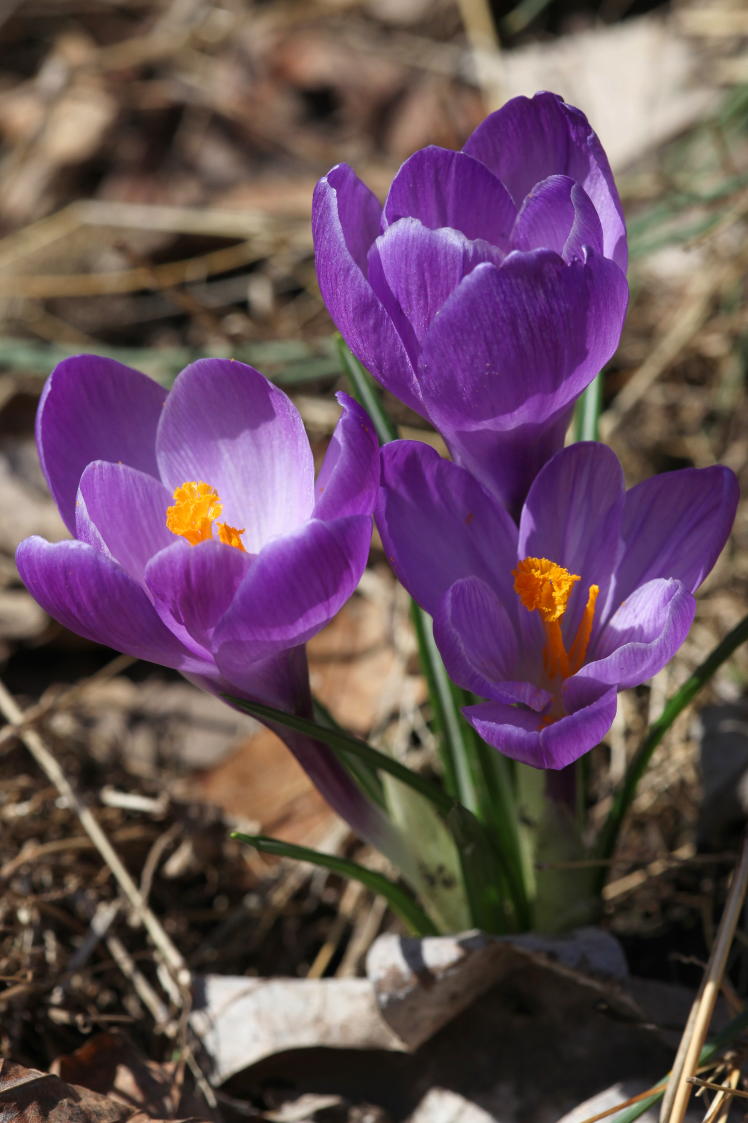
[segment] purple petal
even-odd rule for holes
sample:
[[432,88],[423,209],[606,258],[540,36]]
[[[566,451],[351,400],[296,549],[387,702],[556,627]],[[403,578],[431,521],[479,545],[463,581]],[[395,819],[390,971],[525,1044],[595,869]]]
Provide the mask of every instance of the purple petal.
[[424,338],[420,366],[423,398],[431,420],[444,436],[454,456],[514,508],[545,459],[559,449],[573,401],[609,359],[618,343],[628,294],[625,279],[616,265],[597,257],[567,265],[551,251],[535,251],[529,254],[511,254],[500,269],[482,264],[466,277],[441,309]]
[[586,678],[623,688],[641,684],[658,672],[673,656],[685,639],[695,614],[695,601],[690,592],[677,580],[654,579],[634,591],[615,612],[593,644],[588,656],[588,662],[577,677]]
[[102,459],[122,462],[156,477],[155,434],[166,392],[162,387],[141,373],[111,359],[90,355],[80,355],[63,360],[53,371],[44,387],[37,414],[36,433],[40,459],[50,490],[71,533],[75,533],[75,503],[79,481],[87,463]]
[[91,537],[90,526],[94,527],[107,552],[135,581],[142,583],[145,568],[152,556],[175,541],[175,537],[166,527],[166,512],[172,498],[160,481],[126,465],[97,461],[88,465],[80,480],[80,504],[77,510],[76,534],[79,538],[97,545],[96,539]]
[[313,506],[314,469],[310,446],[299,413],[286,395],[252,367],[232,360],[204,359],[189,365],[177,378],[165,405],[157,436],[157,455],[163,483],[172,492],[186,481],[203,481],[215,488],[224,507],[220,520],[244,532],[243,542],[247,550],[256,554],[271,538],[291,532],[308,518]]
[[675,577],[694,592],[713,566],[726,541],[733,523],[739,495],[737,480],[730,470],[720,465],[701,469],[685,469],[656,476],[631,489],[625,499],[623,529],[626,550],[617,574],[616,599],[618,603],[640,585],[656,577]]
[[464,153],[431,146],[415,152],[400,168],[390,188],[384,207],[384,219],[387,226],[405,217],[415,218],[431,229],[450,227],[462,232],[469,239],[481,239],[504,249],[516,215],[516,208],[503,184],[483,164]]
[[508,514],[469,473],[439,456],[432,448],[418,442],[398,441],[387,445],[381,450],[382,480],[376,514],[377,523],[388,559],[400,580],[417,602],[434,616],[448,588],[462,578],[477,577],[497,592],[504,603],[514,601],[511,572],[516,563],[516,527]]
[[455,428],[469,421],[476,426],[489,421],[497,428],[508,429],[523,423],[543,421],[578,396],[615,351],[620,335],[627,299],[627,285],[618,267],[596,256],[585,264],[576,261],[567,265],[558,255],[546,250],[526,254],[512,253],[501,268],[480,264],[457,288],[433,323],[424,340],[421,364],[422,393],[437,427]]
[[606,601],[611,591],[611,579],[623,551],[623,544],[620,527],[624,500],[624,482],[621,467],[614,453],[606,446],[592,442],[576,443],[555,455],[539,473],[529,491],[520,521],[518,556],[547,558],[582,578],[575,585],[564,620],[565,637],[570,644],[575,635],[591,584],[599,585],[600,597],[596,610],[596,620],[604,619]]
[[380,276],[383,287],[376,285],[377,291],[386,307],[392,300],[409,324],[415,341],[420,341],[441,307],[462,279],[479,264],[486,262],[501,264],[504,255],[486,241],[471,241],[458,231],[451,229],[431,230],[416,219],[404,218],[390,226],[377,241],[372,251],[378,258],[377,267],[371,269],[371,276]]
[[594,205],[602,224],[605,255],[625,271],[627,263],[626,232],[620,200],[606,154],[583,113],[552,93],[540,92],[532,98],[520,97],[512,99],[478,126],[464,147],[464,151],[481,161],[501,180],[518,206],[536,184],[552,175],[567,175],[582,186]]
[[541,729],[542,718],[536,713],[499,702],[488,702],[465,708],[464,713],[470,723],[484,740],[508,757],[540,769],[562,769],[598,744],[611,726],[616,710],[616,691],[587,683],[585,705]]
[[374,508],[379,481],[379,444],[374,427],[366,411],[353,399],[342,391],[335,396],[343,409],[343,413],[334,431],[316,482],[314,517],[323,520],[351,515],[371,514]]
[[213,629],[229,607],[240,583],[247,573],[253,560],[249,555],[236,548],[212,539],[191,547],[185,540],[177,541],[172,537],[173,543],[152,558],[145,572],[145,581],[158,611],[168,626],[176,625],[183,628],[202,646],[210,648]]
[[132,656],[192,673],[211,673],[206,661],[197,658],[165,627],[143,589],[114,562],[86,543],[67,541],[52,544],[33,536],[20,544],[16,557],[19,573],[30,593],[49,614],[74,633]]
[[312,520],[295,533],[271,542],[256,559],[236,593],[229,609],[216,628],[213,642],[221,667],[241,673],[242,666],[280,650],[303,644],[331,619],[353,593],[366,564],[371,536],[371,519],[367,516],[352,516],[328,522]]
[[448,591],[434,618],[434,636],[450,676],[461,686],[487,698],[505,702],[520,702],[541,711],[551,701],[551,694],[527,682],[511,681],[527,673],[527,652],[520,651],[515,622],[498,599],[495,592],[478,578],[466,578],[456,582]]
[[527,251],[537,248],[545,248],[555,251],[568,262],[575,258],[584,260],[583,250],[590,247],[601,256],[603,251],[603,234],[598,215],[583,189],[567,176],[554,175],[536,185],[525,199],[512,232],[510,248],[514,250]]
[[453,460],[474,475],[479,482],[505,506],[515,519],[519,520],[521,509],[529,487],[545,463],[563,447],[564,439],[573,410],[573,405],[568,405],[542,422],[521,424],[509,429],[491,426],[491,421],[479,428],[471,427],[469,421],[465,429],[457,427],[445,433]]
[[312,211],[312,227],[318,280],[322,296],[331,317],[350,348],[371,373],[399,398],[416,410],[421,409],[419,392],[408,353],[393,323],[374,292],[365,274],[366,253],[379,231],[379,212],[375,220],[371,194],[346,165],[339,165],[318,183],[315,189]]

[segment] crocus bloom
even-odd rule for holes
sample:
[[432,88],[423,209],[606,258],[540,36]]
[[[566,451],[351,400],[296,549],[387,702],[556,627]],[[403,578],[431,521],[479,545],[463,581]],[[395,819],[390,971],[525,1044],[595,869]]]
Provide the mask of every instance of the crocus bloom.
[[413,154],[398,171],[383,207],[347,165],[337,165],[316,186],[312,216],[318,277],[322,296],[335,323],[353,352],[386,388],[429,421],[443,434],[454,458],[516,511],[540,466],[561,446],[574,401],[615,351],[627,304],[625,228],[618,193],[603,149],[583,114],[549,92],[513,99],[478,126],[461,152],[430,146]]
[[[51,543],[35,536],[22,542],[17,551],[18,570],[30,593],[56,619],[76,633],[129,654],[173,668],[211,692],[257,701],[306,717],[311,713],[304,643],[330,620],[355,589],[367,559],[378,476],[377,441],[366,413],[346,395],[338,396],[344,410],[315,484],[312,453],[299,414],[286,395],[250,366],[217,358],[196,362],[179,374],[170,393],[141,373],[108,359],[85,355],[62,361],[47,381],[37,415],[37,441],[43,471],[73,540]],[[363,837],[391,854],[392,832],[378,810],[368,803],[327,748],[284,729],[276,728],[327,800]]]
[[591,442],[572,445],[553,456],[532,483],[517,526],[501,505],[469,473],[419,442],[401,441],[382,449],[383,479],[376,517],[388,557],[404,586],[433,617],[435,638],[453,680],[487,701],[466,707],[464,714],[483,739],[508,756],[539,768],[562,769],[598,743],[616,715],[616,689],[642,684],[664,666],[685,639],[694,614],[693,593],[714,564],[730,530],[738,500],[736,477],[725,467],[680,470],[654,477],[625,492],[619,461],[608,447]]

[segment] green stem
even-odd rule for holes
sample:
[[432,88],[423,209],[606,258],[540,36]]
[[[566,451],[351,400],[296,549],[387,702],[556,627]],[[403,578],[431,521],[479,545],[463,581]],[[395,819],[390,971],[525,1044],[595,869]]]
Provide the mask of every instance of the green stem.
[[[427,682],[432,711],[432,719],[437,735],[437,746],[442,766],[445,790],[455,799],[461,799],[461,789],[458,776],[459,768],[458,761],[461,751],[461,731],[458,713],[455,706],[451,683],[448,677],[434,640],[430,618],[415,602],[411,600],[411,616],[417,640],[422,671]],[[475,810],[467,804],[470,810]]]
[[438,934],[434,925],[420,907],[404,889],[383,875],[349,860],[266,836],[243,834],[235,831],[231,837],[248,844],[262,852],[299,861],[305,861],[320,867],[328,869],[346,878],[359,881],[373,892],[385,898],[392,910],[404,921],[414,934],[422,936]]
[[595,441],[599,439],[599,418],[602,407],[603,372],[600,372],[584,391],[577,402],[574,413],[574,441]]
[[[659,718],[651,725],[645,738],[629,764],[599,838],[598,850],[601,858],[608,860],[612,857],[624,818],[635,796],[639,782],[648,765],[655,750],[672,724],[714,674],[741,645],[748,640],[748,616],[746,616],[720,643],[669,700]],[[607,871],[604,865],[600,873],[598,889],[602,890]]]
[[398,438],[397,428],[386,413],[382,405],[380,396],[367,370],[349,350],[342,338],[338,337],[337,342],[338,352],[344,372],[349,380],[355,397],[370,415],[381,443],[387,443]]
[[[532,927],[532,911],[524,871],[517,806],[509,762],[499,751],[486,744],[460,713],[468,741],[469,758],[473,766],[473,780],[478,791],[479,817],[485,828],[491,835],[503,859],[503,866],[510,895],[514,905],[520,930]],[[462,690],[460,700],[462,705],[473,703],[476,697]]]

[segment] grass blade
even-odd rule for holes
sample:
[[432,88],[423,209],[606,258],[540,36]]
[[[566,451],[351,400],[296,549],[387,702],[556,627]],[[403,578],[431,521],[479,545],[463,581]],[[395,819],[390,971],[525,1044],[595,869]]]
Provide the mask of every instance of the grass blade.
[[319,725],[314,722],[255,702],[229,697],[231,704],[244,710],[252,715],[287,727],[325,744],[332,750],[361,760],[374,769],[385,772],[428,799],[444,817],[448,814],[454,803],[453,799],[435,783],[426,777],[413,771],[393,758],[362,741],[340,730]]
[[367,370],[350,351],[341,337],[337,339],[338,352],[343,370],[351,385],[353,395],[369,413],[381,443],[386,443],[398,438],[397,428],[387,414],[382,404],[380,394]]
[[360,882],[373,892],[383,897],[394,913],[400,917],[414,934],[422,936],[438,934],[436,928],[420,907],[405,890],[385,876],[347,859],[262,835],[248,835],[235,831],[231,837],[254,847],[261,852],[294,860],[307,862],[338,874],[348,879]]

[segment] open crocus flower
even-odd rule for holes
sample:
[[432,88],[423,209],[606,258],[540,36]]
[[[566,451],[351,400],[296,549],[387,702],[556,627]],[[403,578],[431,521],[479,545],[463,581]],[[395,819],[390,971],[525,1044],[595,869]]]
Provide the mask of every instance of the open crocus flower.
[[428,420],[444,435],[453,457],[516,511],[540,466],[561,446],[574,401],[613,354],[619,339],[628,298],[626,233],[619,198],[605,153],[583,114],[550,92],[513,99],[478,126],[460,153],[432,146],[414,153],[397,172],[383,207],[347,165],[337,165],[316,186],[312,218],[318,276],[322,296],[335,323],[353,352],[385,387]]
[[553,456],[532,483],[518,525],[469,473],[419,442],[401,441],[382,449],[383,477],[376,517],[388,557],[404,586],[433,617],[435,638],[453,680],[486,700],[466,708],[464,714],[483,739],[509,757],[545,769],[562,769],[598,743],[613,722],[617,689],[643,683],[664,666],[685,639],[694,614],[693,593],[714,564],[732,525],[738,497],[736,477],[725,467],[680,470],[652,478],[626,492],[618,459],[608,447],[594,443],[575,444]]
[[[56,619],[76,633],[129,654],[173,668],[210,691],[256,701],[306,717],[311,711],[304,643],[330,620],[356,588],[367,560],[378,477],[377,440],[365,411],[345,395],[340,395],[343,412],[315,485],[312,453],[299,414],[287,396],[248,365],[210,358],[190,365],[178,376],[170,393],[141,373],[108,359],[85,355],[62,361],[47,381],[37,415],[37,440],[43,471],[73,540],[51,543],[35,536],[22,542],[17,551],[18,571],[33,597]],[[367,802],[326,747],[284,729],[276,728],[327,800],[364,837],[390,854],[391,830],[377,809]]]

